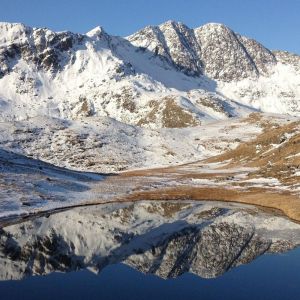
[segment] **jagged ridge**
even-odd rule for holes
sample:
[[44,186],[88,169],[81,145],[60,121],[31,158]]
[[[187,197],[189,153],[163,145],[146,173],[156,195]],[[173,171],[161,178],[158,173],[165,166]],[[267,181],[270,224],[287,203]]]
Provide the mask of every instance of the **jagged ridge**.
[[256,41],[237,34],[224,25],[211,23],[192,30],[182,23],[170,21],[158,26],[150,26],[125,39],[108,35],[100,26],[84,35],[67,32],[56,32],[43,28],[31,28],[21,24],[0,23],[0,120],[15,120],[44,115],[62,118],[73,119],[85,116],[109,116],[123,122],[135,125],[153,127],[183,127],[196,126],[203,122],[245,115],[257,109],[268,112],[287,113],[296,115],[300,114],[299,96],[299,56],[283,52],[272,52]]

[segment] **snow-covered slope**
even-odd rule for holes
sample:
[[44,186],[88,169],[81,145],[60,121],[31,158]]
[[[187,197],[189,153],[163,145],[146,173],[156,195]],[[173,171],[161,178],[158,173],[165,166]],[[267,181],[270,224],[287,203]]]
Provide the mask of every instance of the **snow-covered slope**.
[[0,199],[0,217],[1,219],[13,216],[25,215],[29,213],[35,213],[46,209],[50,210],[60,207],[72,206],[76,203],[80,203],[83,199],[88,200],[91,196],[89,191],[93,182],[100,182],[105,176],[98,174],[83,172],[77,172],[54,166],[41,161],[32,159],[7,151],[0,149],[0,186],[1,190]]
[[203,122],[225,119],[236,116],[243,116],[255,110],[300,115],[300,94],[299,56],[280,51],[272,52],[253,40],[235,33],[225,25],[209,23],[193,30],[181,23],[171,21],[158,26],[150,26],[125,39],[108,35],[100,26],[84,35],[67,32],[54,32],[44,28],[31,28],[22,24],[0,23],[0,120],[21,120],[41,115],[69,119],[76,119],[83,116],[107,116],[128,124],[154,128],[167,127],[188,127],[198,125]]
[[[69,121],[42,117],[37,117],[26,121],[4,122],[0,123],[0,148],[17,153],[46,161],[55,165],[84,171],[107,172],[112,172],[137,168],[142,168],[167,165],[176,165],[206,158],[222,153],[227,150],[233,149],[241,143],[252,139],[262,132],[262,125],[255,122],[250,122],[246,119],[231,119],[212,123],[208,126],[197,126],[189,128],[168,128],[154,129],[142,128],[122,123],[107,117],[92,117]],[[265,116],[273,122],[286,122],[284,118],[273,116]]]
[[[72,121],[40,117],[26,121],[0,123],[0,223],[9,216],[25,216],[64,207],[120,201],[195,199],[235,201],[257,204],[279,209],[294,219],[300,220],[299,191],[299,122],[296,117],[278,116],[263,116],[257,113],[243,119],[233,119],[204,126],[178,129],[146,129],[124,124],[108,118],[93,117]],[[118,174],[96,175],[86,171],[105,172],[129,170]],[[167,168],[148,169],[167,164]],[[73,171],[61,167],[78,169]]]

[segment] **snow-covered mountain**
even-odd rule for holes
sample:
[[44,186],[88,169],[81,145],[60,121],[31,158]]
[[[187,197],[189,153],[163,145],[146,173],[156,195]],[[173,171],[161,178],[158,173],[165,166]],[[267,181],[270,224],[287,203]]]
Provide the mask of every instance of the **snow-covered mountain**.
[[[76,205],[96,204],[117,201],[157,200],[180,199],[239,201],[246,199],[252,203],[280,209],[291,218],[300,219],[299,193],[300,81],[300,56],[282,51],[271,51],[254,40],[241,36],[222,24],[208,24],[193,30],[181,23],[167,22],[159,26],[150,26],[126,38],[110,36],[100,26],[85,34],[52,31],[44,28],[31,28],[21,24],[0,23],[0,188],[0,225],[5,225],[13,219]],[[190,204],[195,209],[184,216],[178,214],[171,220],[175,223],[186,223],[179,236],[173,231],[167,236],[159,236],[152,250],[140,248],[146,246],[162,224],[161,213],[143,203],[135,206],[141,211],[133,216],[128,213],[128,205],[114,217],[100,216],[104,220],[100,228],[95,228],[91,211],[82,218],[72,213],[43,220],[45,232],[39,236],[39,221],[30,221],[27,233],[34,238],[24,245],[22,224],[0,231],[0,258],[17,250],[19,267],[8,257],[5,263],[14,267],[0,275],[3,279],[21,277],[28,271],[32,274],[45,274],[55,270],[71,270],[73,266],[47,263],[42,269],[40,262],[30,255],[39,241],[41,263],[48,260],[47,244],[58,242],[71,248],[73,241],[62,235],[59,240],[49,232],[61,233],[63,227],[71,232],[78,224],[87,223],[87,239],[72,252],[62,256],[72,263],[81,256],[80,267],[97,267],[100,271],[102,260],[113,257],[113,262],[124,262],[140,270],[164,277],[175,277],[187,270],[206,277],[216,276],[238,264],[250,261],[266,251],[276,251],[300,244],[291,234],[298,238],[299,226],[281,217],[257,216],[242,210],[230,212],[226,209],[219,215],[203,213],[201,204]],[[88,248],[91,227],[103,239],[104,251],[97,243]],[[147,237],[132,245],[144,252],[131,251],[132,236],[128,236],[128,227],[138,231],[137,237]],[[221,237],[227,257],[223,256],[204,245],[215,245]],[[133,217],[123,229],[116,226],[115,217],[120,218]],[[129,256],[111,255],[111,246],[120,246]],[[216,257],[221,257],[220,264],[209,273],[205,266],[210,267]],[[114,172],[131,170],[112,176],[88,172]],[[232,240],[238,243],[235,249],[238,259],[231,256]],[[90,249],[98,260],[81,255]],[[265,202],[253,201],[263,194],[270,196]],[[203,249],[212,254],[207,261],[201,254]],[[162,266],[152,273],[153,267],[159,261]],[[169,249],[173,256],[165,256],[164,249]],[[183,258],[182,265],[171,259]],[[194,212],[199,212],[196,220],[191,217]],[[215,233],[219,230],[225,232],[224,236]],[[252,113],[258,111],[280,114]],[[170,168],[148,169],[163,166]],[[102,226],[106,221],[111,227]]]
[[224,25],[214,23],[191,29],[181,23],[170,21],[158,26],[149,26],[126,38],[110,36],[100,26],[85,34],[77,34],[69,32],[56,32],[43,28],[31,28],[22,24],[0,23],[0,119],[5,121],[26,119],[30,117],[47,115],[53,117],[72,119],[89,116],[108,116],[124,123],[154,128],[167,127],[186,127],[198,125],[203,122],[224,119],[236,116],[243,116],[253,111],[259,110],[270,112],[300,115],[300,59],[298,55],[280,51],[272,52],[256,41],[237,34]]
[[276,63],[275,55],[269,50],[254,40],[238,35],[224,25],[220,24],[210,23],[193,30],[181,23],[170,21],[158,26],[149,26],[133,35],[128,38],[134,45],[144,47],[166,58],[172,64],[182,71],[189,75],[197,76],[204,74],[213,79],[219,79],[223,81],[238,81],[245,78],[255,78],[260,75],[268,75],[271,69]]

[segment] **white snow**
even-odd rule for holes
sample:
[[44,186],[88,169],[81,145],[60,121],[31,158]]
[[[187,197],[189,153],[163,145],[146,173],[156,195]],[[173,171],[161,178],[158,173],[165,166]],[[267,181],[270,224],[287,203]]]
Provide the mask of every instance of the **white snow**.
[[286,114],[300,116],[300,108],[298,99],[300,99],[300,73],[290,66],[279,63],[273,67],[273,71],[271,75],[267,77],[265,76],[261,76],[257,79],[245,79],[238,82],[226,83],[219,83],[218,90],[226,97],[230,99],[234,99],[238,102],[257,109],[264,112]]
[[[94,175],[74,173],[68,169],[57,173],[56,166],[82,171],[109,172],[161,166],[177,165],[204,159],[237,147],[241,142],[250,140],[263,131],[256,123],[247,123],[242,117],[259,110],[268,112],[300,116],[300,75],[296,68],[278,63],[273,66],[272,75],[226,83],[203,76],[187,76],[162,59],[153,56],[153,52],[137,47],[124,38],[110,36],[99,26],[82,36],[80,41],[75,41],[70,49],[58,53],[59,68],[46,70],[16,53],[2,67],[1,71],[10,71],[0,78],[0,183],[5,191],[0,196],[1,217],[86,202],[96,197],[90,193]],[[34,29],[21,24],[0,23],[0,51],[6,51],[14,43],[23,45],[29,43],[33,48],[43,40],[39,34],[43,32],[47,40],[58,34],[47,29]],[[163,128],[165,115],[166,105],[168,99],[191,117],[196,126],[183,128]],[[255,185],[279,186],[275,179],[255,179],[247,183]],[[275,114],[266,116],[280,125],[294,118]],[[209,185],[218,183],[202,179],[191,181],[196,185]],[[114,192],[104,185],[102,199],[108,199]],[[46,167],[47,171],[38,172],[42,160],[56,165]],[[203,173],[216,173],[213,165],[201,169]],[[244,179],[247,169],[235,170],[240,179]],[[30,158],[13,156],[10,151],[40,160],[34,162]],[[123,192],[132,189],[132,184],[120,188]],[[223,25],[210,24],[207,28],[218,28]],[[54,50],[48,45],[43,51]],[[81,175],[87,181],[83,184]]]
[[[101,27],[97,27],[85,35],[82,42],[73,45],[69,52],[60,54],[60,63],[63,67],[58,71],[47,71],[37,68],[33,63],[26,61],[22,58],[13,58],[10,62],[11,72],[0,79],[0,120],[25,120],[29,117],[46,116],[75,119],[86,113],[90,113],[96,116],[109,116],[123,122],[135,125],[152,111],[149,102],[154,101],[163,107],[164,97],[173,97],[181,108],[192,114],[195,119],[204,122],[226,119],[230,116],[240,117],[257,110],[275,113],[285,113],[299,116],[300,110],[297,100],[300,96],[300,75],[293,67],[279,63],[275,65],[272,74],[268,77],[261,76],[257,79],[247,79],[237,82],[226,83],[210,79],[204,76],[198,78],[185,75],[157,57],[150,51],[141,51],[127,40],[107,35]],[[0,45],[9,45],[16,40],[22,43],[38,43],[40,38],[37,34],[38,30],[19,24],[0,23]],[[157,111],[158,119],[143,126],[158,128],[163,126],[160,121],[162,111]],[[129,101],[134,109],[132,111],[122,105],[123,101]],[[57,33],[43,28],[46,36],[53,36]],[[89,112],[81,111],[83,102]],[[25,35],[27,31],[31,32],[30,39]]]

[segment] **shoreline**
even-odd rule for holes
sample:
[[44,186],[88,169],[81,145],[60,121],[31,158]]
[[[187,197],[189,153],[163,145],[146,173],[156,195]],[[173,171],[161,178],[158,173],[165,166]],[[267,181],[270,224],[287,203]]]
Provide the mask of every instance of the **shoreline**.
[[[208,198],[204,199],[186,198],[174,198],[174,196],[165,198],[166,194],[161,194],[165,197],[158,198],[154,198],[150,197],[141,199],[135,199],[136,194],[131,194],[128,198],[118,199],[110,201],[103,202],[101,201],[97,202],[95,201],[88,203],[75,204],[70,206],[63,207],[59,207],[43,211],[32,212],[28,214],[19,215],[0,218],[0,229],[16,224],[25,222],[34,219],[42,217],[48,217],[51,215],[74,209],[95,206],[120,203],[133,203],[143,201],[155,201],[159,202],[163,201],[182,202],[186,201],[205,202],[216,202],[223,203],[236,204],[248,206],[257,208],[263,212],[271,215],[278,216],[286,218],[295,223],[300,224],[300,220],[291,217],[283,210],[277,207],[260,204],[245,200],[223,199],[224,200]],[[147,192],[151,193],[150,191]]]
[[128,200],[136,201],[140,198],[147,200],[157,201],[162,200],[168,201],[169,200],[176,200],[178,201],[182,200],[205,201],[214,201],[252,205],[261,208],[274,210],[278,212],[282,215],[288,218],[293,222],[300,223],[300,198],[287,192],[282,192],[280,193],[268,190],[262,191],[256,191],[254,187],[250,190],[236,190],[215,188],[193,187],[185,186],[183,187],[178,187],[161,189],[139,192],[134,193],[125,198]]

